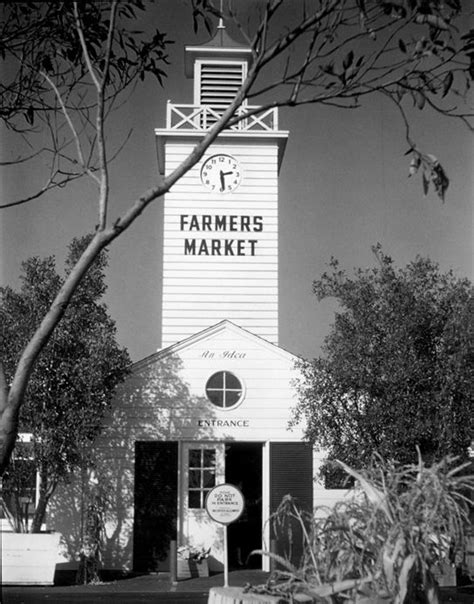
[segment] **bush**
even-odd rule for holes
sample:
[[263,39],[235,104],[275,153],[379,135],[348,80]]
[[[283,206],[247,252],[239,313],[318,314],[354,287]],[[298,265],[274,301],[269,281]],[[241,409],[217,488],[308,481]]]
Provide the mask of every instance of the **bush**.
[[304,556],[298,568],[279,556],[266,552],[260,552],[273,558],[280,568],[260,590],[281,596],[292,602],[328,602],[335,604],[351,602],[359,604],[413,604],[417,602],[438,603],[435,575],[438,564],[453,560],[455,552],[462,547],[465,526],[468,520],[471,490],[474,486],[474,476],[463,474],[469,464],[457,465],[457,458],[449,457],[427,468],[420,457],[418,464],[400,465],[385,462],[377,458],[368,470],[359,473],[339,462],[346,472],[356,480],[356,487],[347,499],[338,503],[332,508],[317,508],[311,515],[300,512],[292,498],[286,496],[272,521],[280,526],[289,517],[302,524],[304,539]]

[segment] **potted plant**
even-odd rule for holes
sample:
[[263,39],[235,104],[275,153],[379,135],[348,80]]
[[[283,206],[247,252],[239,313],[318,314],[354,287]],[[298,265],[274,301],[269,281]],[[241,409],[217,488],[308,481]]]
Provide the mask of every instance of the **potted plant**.
[[[3,583],[53,583],[55,561],[65,561],[58,557],[59,535],[49,530],[55,519],[46,513],[59,485],[67,485],[73,474],[85,475],[93,465],[91,446],[102,427],[104,416],[111,403],[116,387],[127,375],[130,362],[126,350],[119,348],[115,339],[115,325],[102,301],[106,289],[104,281],[107,259],[104,252],[95,262],[65,313],[60,325],[43,351],[33,372],[20,418],[19,436],[11,462],[2,480],[2,503],[4,520],[2,526]],[[7,380],[11,378],[20,353],[43,313],[43,307],[51,302],[65,279],[57,273],[54,257],[44,259],[32,258],[23,263],[22,286],[18,292],[6,287],[0,288],[0,298],[4,335],[0,342],[0,357],[3,361]],[[78,256],[90,240],[90,236],[72,240],[65,268],[66,273],[70,270]],[[49,555],[36,552],[33,566],[20,555],[28,555],[37,548],[29,543],[33,541],[47,541],[46,548],[55,550]],[[53,571],[43,572],[43,580],[38,579],[37,560],[49,560]],[[81,544],[66,542],[69,556],[77,557]],[[87,509],[87,493],[83,493],[82,503],[78,503],[78,513],[85,517]],[[65,511],[69,514],[76,513],[76,509]]]
[[211,548],[198,548],[191,546],[180,546],[177,551],[177,575],[178,579],[183,579],[199,577],[209,577],[208,559]]

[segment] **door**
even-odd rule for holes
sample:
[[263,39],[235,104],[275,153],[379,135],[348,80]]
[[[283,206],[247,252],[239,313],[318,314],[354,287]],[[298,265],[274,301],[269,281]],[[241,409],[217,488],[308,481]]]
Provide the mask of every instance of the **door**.
[[244,511],[240,518],[228,527],[228,543],[229,565],[230,569],[245,568],[262,568],[262,556],[250,554],[254,549],[262,549],[262,449],[262,443],[240,442],[240,443],[226,443],[225,468],[225,476],[226,482],[233,484],[239,488],[244,496],[245,506]]
[[190,545],[200,549],[206,549],[211,548],[211,558],[218,562],[216,570],[220,568],[223,561],[223,532],[221,526],[210,519],[204,507],[206,495],[215,485],[225,483],[225,476],[224,443],[183,443],[182,456],[182,475],[181,488],[182,528],[179,545]]
[[248,556],[253,549],[262,549],[262,443],[235,442],[219,443],[184,443],[182,451],[182,475],[181,504],[183,521],[180,545],[192,545],[198,548],[211,548],[210,566],[213,571],[222,569],[224,562],[223,542],[224,538],[224,527],[209,518],[204,506],[206,496],[210,489],[219,484],[230,483],[238,487],[244,495],[245,505],[243,515],[235,522],[228,526],[228,559],[230,568],[261,568],[261,556]]

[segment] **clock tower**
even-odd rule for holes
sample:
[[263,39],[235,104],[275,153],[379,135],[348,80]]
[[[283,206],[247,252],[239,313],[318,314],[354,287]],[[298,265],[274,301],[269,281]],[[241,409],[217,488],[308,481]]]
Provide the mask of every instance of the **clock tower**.
[[[298,499],[301,509],[313,510],[314,502],[330,504],[330,498],[314,479],[315,467],[323,453],[316,453],[303,439],[303,425],[289,426],[296,396],[294,384],[299,374],[296,356],[278,346],[278,174],[289,132],[278,129],[278,110],[246,106],[239,108],[242,120],[221,132],[199,162],[172,187],[164,200],[164,234],[161,349],[133,364],[131,373],[118,392],[97,445],[97,467],[104,485],[116,494],[109,516],[112,538],[103,559],[107,569],[133,568],[139,572],[176,572],[179,579],[190,575],[189,565],[177,556],[175,547],[210,552],[206,567],[215,573],[224,570],[226,559],[231,568],[269,568],[269,558],[249,555],[252,551],[266,548],[273,539],[276,553],[298,559],[301,554],[285,536],[271,532],[271,519],[287,493]],[[171,173],[192,151],[233,100],[251,66],[252,54],[250,49],[232,40],[221,23],[214,38],[205,44],[185,47],[186,73],[194,82],[194,98],[190,104],[168,104],[165,128],[155,129],[161,174]],[[245,501],[245,513],[226,529],[207,515],[206,500],[213,487],[225,484],[237,486]]]
[[[164,236],[162,314],[162,347],[169,346],[226,319],[274,344],[278,344],[278,172],[289,132],[279,130],[277,108],[262,113],[246,117],[237,124],[222,132],[200,161],[167,193],[164,204]],[[158,146],[159,167],[162,173],[169,173],[183,161],[229,105],[244,79],[252,59],[251,49],[231,39],[221,21],[213,39],[202,45],[185,47],[186,75],[194,80],[194,104],[168,104],[166,127],[155,130]],[[245,105],[238,110],[244,114],[256,108]]]

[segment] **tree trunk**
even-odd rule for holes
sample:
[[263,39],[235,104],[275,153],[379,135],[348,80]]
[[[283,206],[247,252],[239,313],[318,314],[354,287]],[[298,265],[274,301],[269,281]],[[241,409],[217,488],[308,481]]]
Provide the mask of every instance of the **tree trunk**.
[[32,533],[39,533],[44,522],[47,508],[50,499],[56,489],[57,481],[51,481],[47,471],[44,467],[40,467],[40,484],[38,501],[35,510],[30,531]]
[[14,448],[16,441],[18,429],[18,425],[19,407],[8,406],[0,411],[0,476],[3,476],[9,462],[11,454]]

